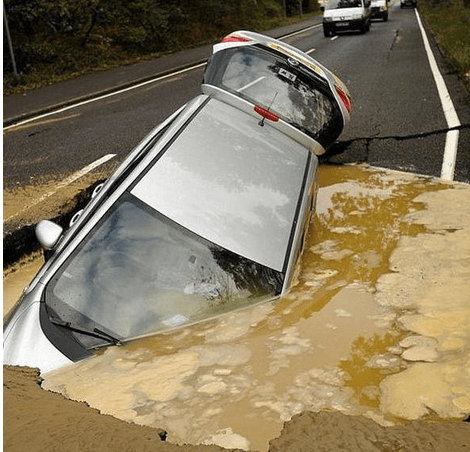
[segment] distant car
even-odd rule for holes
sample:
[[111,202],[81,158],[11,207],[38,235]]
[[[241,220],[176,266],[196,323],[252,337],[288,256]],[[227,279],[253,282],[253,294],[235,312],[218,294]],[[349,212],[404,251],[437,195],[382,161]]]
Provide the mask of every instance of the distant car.
[[371,0],[327,0],[326,6],[322,7],[324,12],[322,25],[323,25],[324,36],[328,37],[342,31],[353,30],[357,30],[364,33],[370,30],[371,22]]
[[403,8],[406,6],[410,6],[414,8],[416,8],[418,3],[418,0],[400,0],[400,7]]
[[346,87],[330,72],[306,54],[281,42],[254,33],[236,32],[215,47],[206,69],[201,93],[151,132],[95,194],[86,208],[75,219],[65,235],[59,226],[46,220],[37,224],[36,233],[43,247],[50,250],[45,264],[4,323],[4,363],[37,367],[46,372],[92,355],[96,349],[191,324],[279,297],[288,288],[303,245],[310,216],[316,205],[318,156],[337,138],[349,120],[350,98]]
[[371,5],[371,18],[374,19],[383,19],[381,20],[386,21],[388,20],[389,12],[389,0],[372,0]]

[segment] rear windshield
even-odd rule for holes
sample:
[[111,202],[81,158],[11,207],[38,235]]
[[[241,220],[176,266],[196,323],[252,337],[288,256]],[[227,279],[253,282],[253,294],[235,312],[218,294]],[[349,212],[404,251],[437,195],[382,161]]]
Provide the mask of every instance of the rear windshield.
[[[97,328],[121,339],[136,337],[203,320],[230,311],[273,298],[281,292],[283,278],[282,274],[230,252],[207,241],[180,227],[129,194],[125,194],[108,216],[92,231],[82,245],[66,262],[52,280],[46,292],[46,304],[60,320],[88,330]],[[89,337],[82,337],[83,341],[91,341]]]
[[289,64],[287,59],[272,51],[268,51],[257,46],[245,46],[226,50],[215,53],[209,63],[205,75],[204,83],[216,85],[234,93],[274,113],[279,117],[311,136],[325,146],[331,144],[341,131],[342,125],[342,117],[325,81],[321,80],[312,72],[297,62]]

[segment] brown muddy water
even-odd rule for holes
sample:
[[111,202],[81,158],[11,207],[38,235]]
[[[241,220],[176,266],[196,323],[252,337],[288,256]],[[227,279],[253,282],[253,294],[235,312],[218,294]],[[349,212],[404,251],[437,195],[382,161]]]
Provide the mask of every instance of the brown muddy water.
[[[470,186],[463,184],[449,184],[438,180],[358,166],[344,167],[321,166],[317,217],[313,221],[296,280],[288,294],[278,301],[228,315],[199,325],[104,350],[97,356],[43,376],[42,387],[80,401],[122,420],[165,429],[170,443],[215,444],[226,447],[266,451],[270,440],[279,436],[284,423],[297,413],[329,410],[367,417],[384,426],[414,419],[453,420],[466,418],[470,412],[470,293],[467,288],[470,280]],[[4,274],[4,312],[17,297],[19,289],[28,283],[41,263],[39,256],[28,261],[19,271]]]

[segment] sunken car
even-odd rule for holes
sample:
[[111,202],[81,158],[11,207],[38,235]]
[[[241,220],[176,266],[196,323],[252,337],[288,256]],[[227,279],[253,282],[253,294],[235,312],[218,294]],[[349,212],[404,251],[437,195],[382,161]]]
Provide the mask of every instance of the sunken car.
[[45,220],[36,226],[37,238],[48,252],[45,263],[4,323],[4,363],[36,367],[46,372],[93,355],[97,349],[196,323],[232,311],[276,299],[288,289],[301,252],[310,217],[316,206],[318,156],[336,140],[349,120],[350,97],[343,83],[319,63],[298,49],[262,35],[242,31],[231,34],[214,47],[206,68],[200,94],[151,131],[96,193],[65,234],[58,225]]

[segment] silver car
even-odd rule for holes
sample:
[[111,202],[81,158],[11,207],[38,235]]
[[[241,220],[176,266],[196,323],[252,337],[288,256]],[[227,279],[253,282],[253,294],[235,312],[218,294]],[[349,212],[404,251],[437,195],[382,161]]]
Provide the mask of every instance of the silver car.
[[46,220],[39,223],[36,230],[39,241],[48,250],[46,262],[6,320],[4,327],[4,363],[37,367],[46,372],[92,355],[96,349],[194,323],[279,297],[288,288],[303,245],[304,237],[316,200],[318,155],[339,136],[349,118],[350,100],[346,87],[324,67],[300,51],[270,38],[249,32],[236,32],[216,46],[205,73],[201,95],[193,99],[150,133],[96,193],[65,234],[60,227]]

